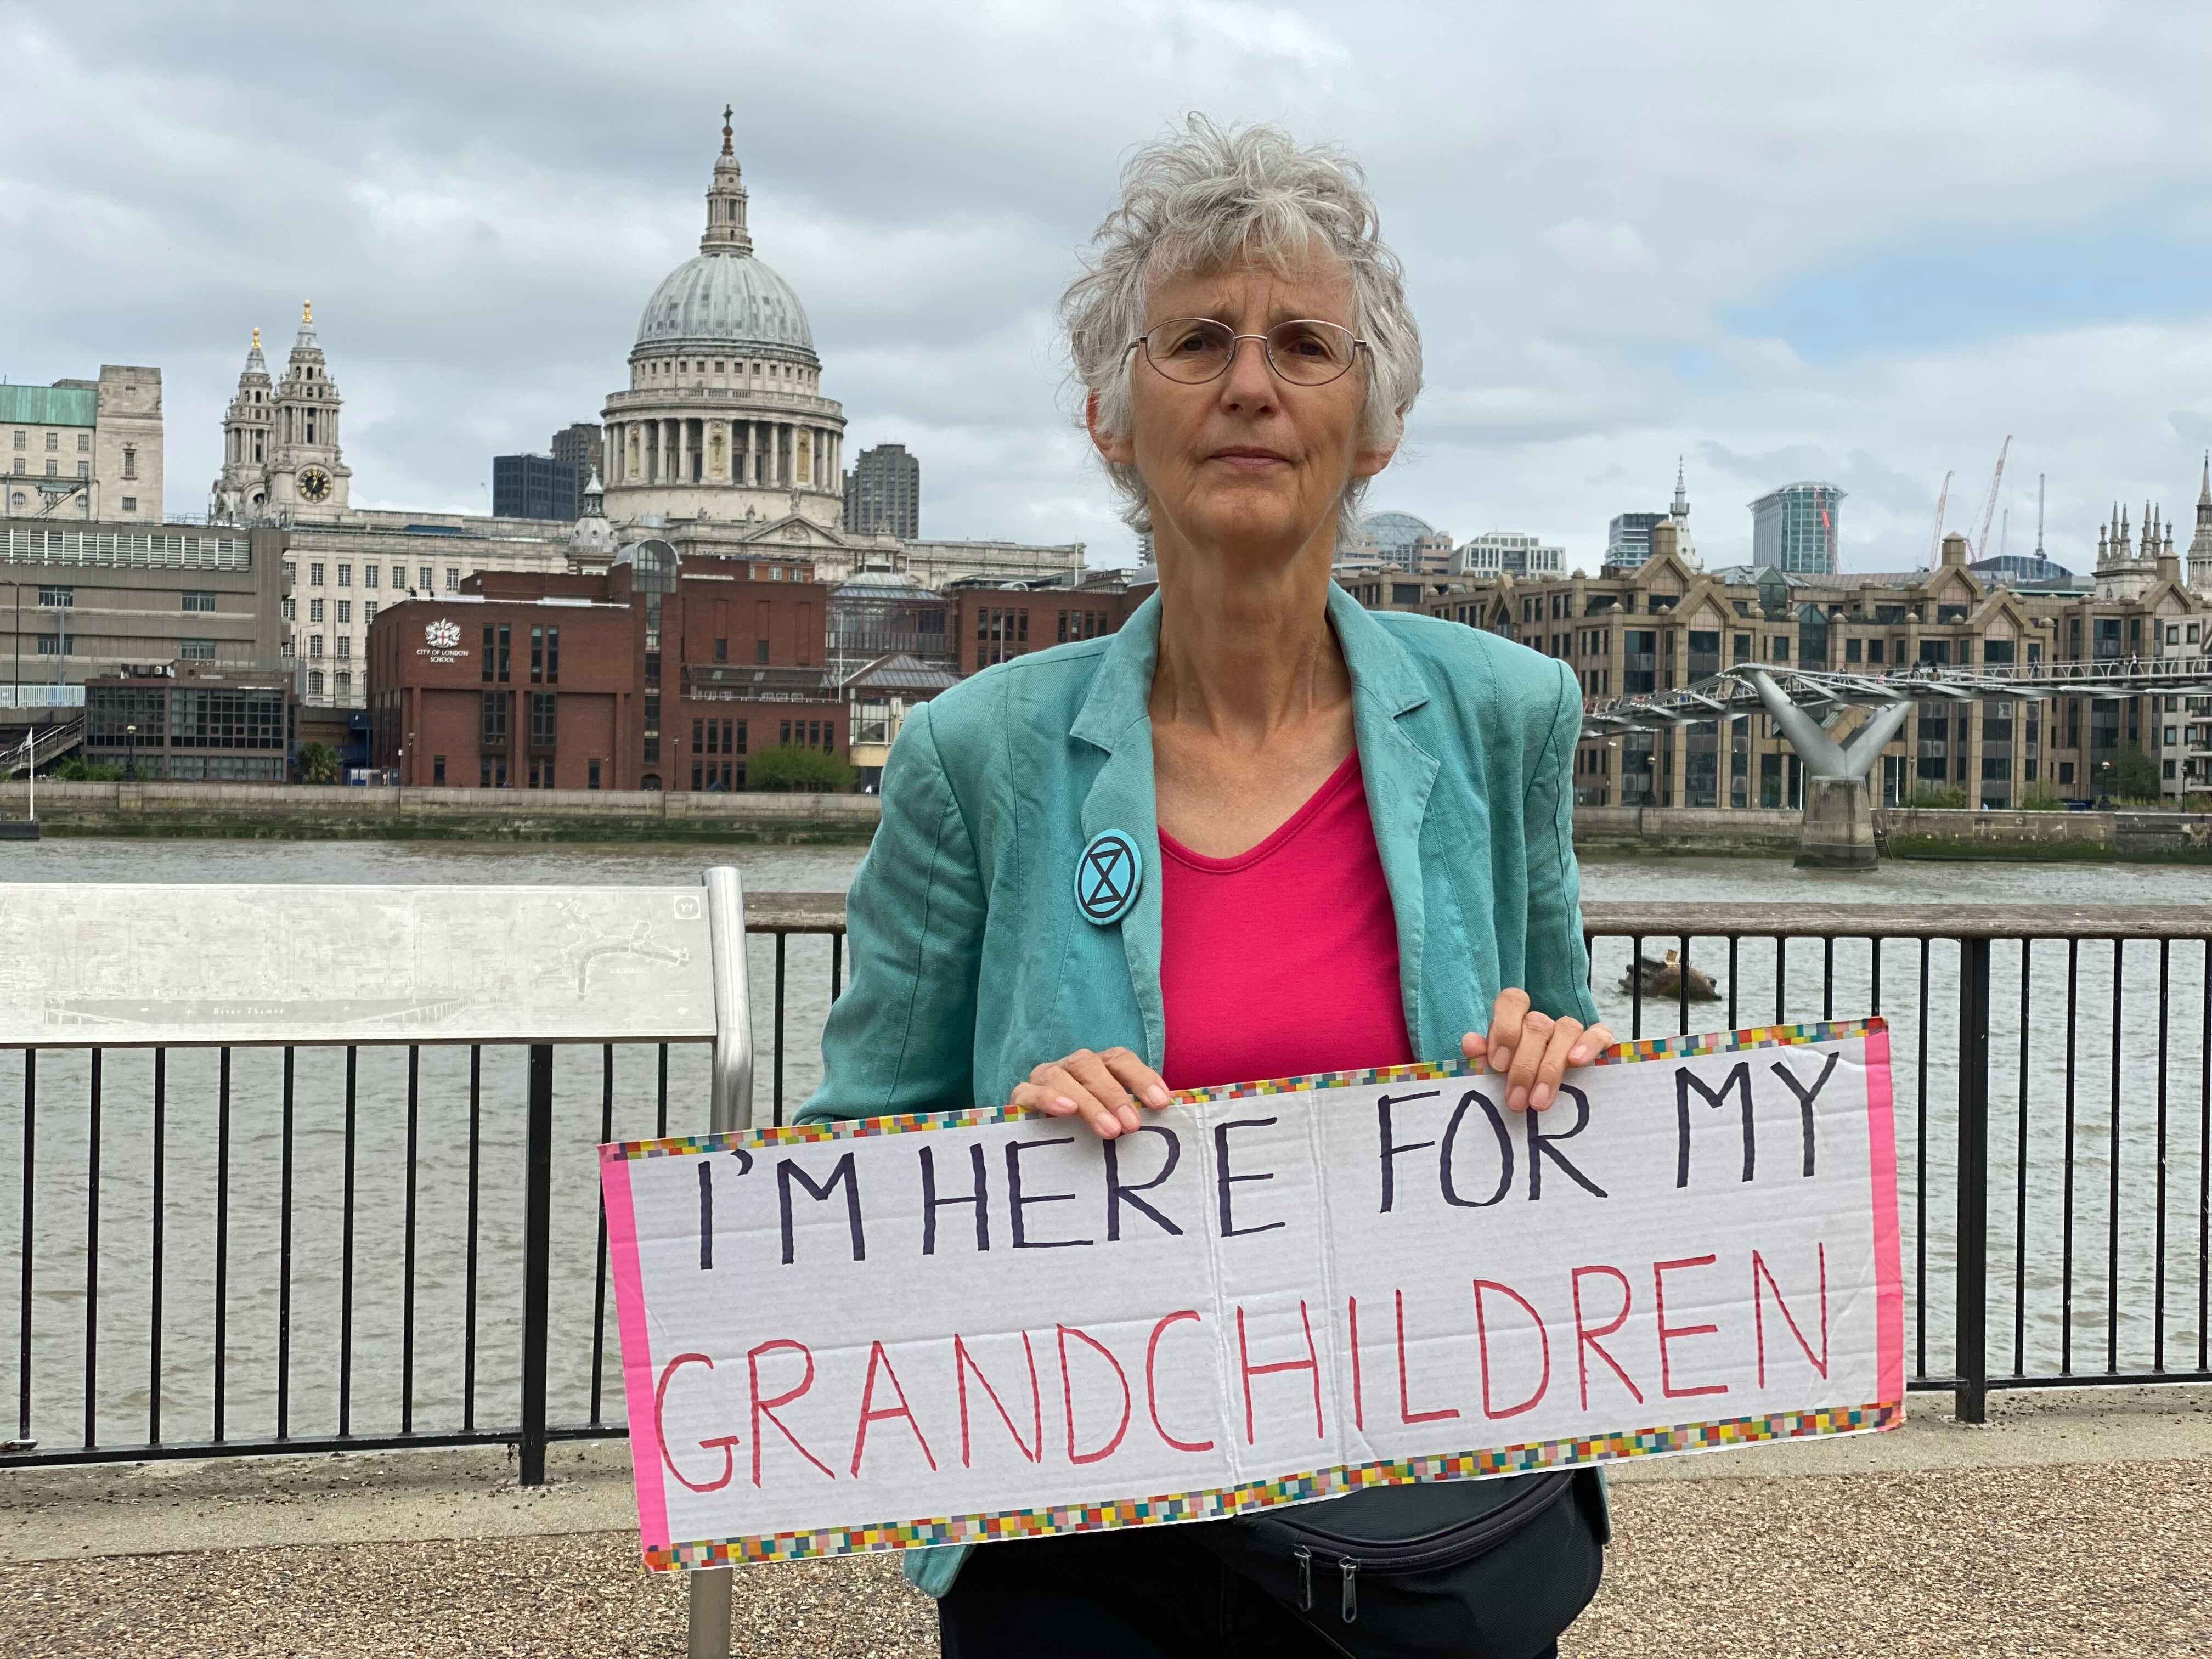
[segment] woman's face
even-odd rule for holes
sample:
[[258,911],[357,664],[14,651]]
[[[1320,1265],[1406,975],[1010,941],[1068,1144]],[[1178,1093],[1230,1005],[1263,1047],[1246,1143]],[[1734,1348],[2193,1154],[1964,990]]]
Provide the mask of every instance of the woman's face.
[[[1349,372],[1319,387],[1287,383],[1272,373],[1258,340],[1241,340],[1225,374],[1194,386],[1170,380],[1133,351],[1129,433],[1111,435],[1098,431],[1095,398],[1090,410],[1092,439],[1107,459],[1136,467],[1147,489],[1155,528],[1179,544],[1265,553],[1303,547],[1334,515],[1350,481],[1381,471],[1393,451],[1359,447],[1370,368],[1363,350]],[[1280,273],[1262,259],[1158,280],[1151,285],[1145,328],[1178,318],[1211,318],[1241,335],[1261,335],[1281,322],[1309,318],[1353,327],[1352,283],[1340,261],[1318,251]]]

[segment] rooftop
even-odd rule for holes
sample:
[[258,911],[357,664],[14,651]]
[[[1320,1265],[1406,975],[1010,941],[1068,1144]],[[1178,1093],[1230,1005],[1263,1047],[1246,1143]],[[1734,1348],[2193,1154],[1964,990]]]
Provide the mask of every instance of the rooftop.
[[96,424],[97,390],[88,386],[60,385],[47,386],[0,384],[0,422],[92,427]]

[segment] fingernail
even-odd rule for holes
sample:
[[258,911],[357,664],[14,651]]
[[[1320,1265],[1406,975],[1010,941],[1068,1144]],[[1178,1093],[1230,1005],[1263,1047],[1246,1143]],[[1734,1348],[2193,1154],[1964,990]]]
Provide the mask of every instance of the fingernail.
[[1540,1112],[1547,1109],[1551,1103],[1553,1091],[1548,1085],[1538,1084],[1528,1097],[1528,1106],[1530,1109]]
[[1591,1050],[1585,1047],[1579,1047],[1571,1051],[1570,1064],[1579,1066],[1586,1063],[1591,1056]]
[[1507,1100],[1509,1109],[1516,1111],[1525,1110],[1528,1103],[1528,1091],[1520,1085],[1516,1085],[1509,1091]]
[[1501,1073],[1508,1070],[1513,1052],[1508,1048],[1498,1048],[1492,1050],[1488,1056],[1493,1070]]
[[1054,1098],[1053,1104],[1055,1109],[1063,1113],[1069,1113],[1077,1110],[1077,1103],[1071,1098],[1065,1097],[1059,1097]]
[[1147,1091],[1146,1099],[1156,1109],[1166,1108],[1171,1101],[1170,1091],[1161,1085],[1154,1085]]
[[1125,1130],[1133,1131],[1139,1127],[1139,1116],[1134,1105],[1121,1108],[1117,1115],[1121,1127]]
[[1102,1114],[1096,1121],[1095,1127],[1097,1133],[1104,1139],[1112,1139],[1119,1133],[1120,1126],[1117,1121],[1109,1115]]

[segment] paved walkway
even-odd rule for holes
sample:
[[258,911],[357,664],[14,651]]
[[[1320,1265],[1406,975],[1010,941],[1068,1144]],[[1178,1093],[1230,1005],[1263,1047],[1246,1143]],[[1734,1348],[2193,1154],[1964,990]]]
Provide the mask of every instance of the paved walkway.
[[[1616,1474],[1616,1543],[1601,1595],[1562,1646],[1569,1659],[2083,1656],[2212,1655],[2212,1389],[2008,1398],[1988,1430],[1948,1423],[1937,1400],[1915,1400],[1916,1420],[1891,1436],[1650,1462]],[[617,1448],[562,1448],[553,1486],[528,1493],[477,1453],[73,1470],[0,1478],[0,1656],[680,1656],[684,1587],[638,1570]],[[928,1604],[906,1591],[890,1558],[744,1571],[737,1577],[739,1655],[908,1656],[934,1652]]]

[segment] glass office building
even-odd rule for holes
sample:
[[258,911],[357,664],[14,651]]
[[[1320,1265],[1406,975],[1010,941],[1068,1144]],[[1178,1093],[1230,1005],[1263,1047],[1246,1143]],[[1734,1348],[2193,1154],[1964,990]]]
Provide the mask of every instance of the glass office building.
[[1844,493],[1829,483],[1802,482],[1782,487],[1749,504],[1753,516],[1753,565],[1778,568],[1788,574],[1832,575],[1838,572],[1837,546],[1839,532],[1839,503]]

